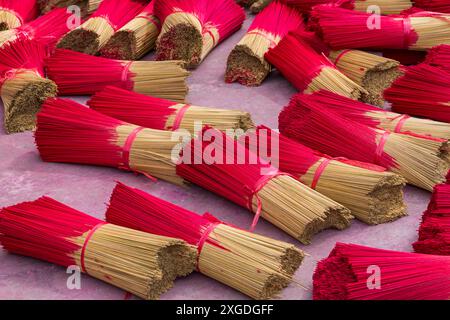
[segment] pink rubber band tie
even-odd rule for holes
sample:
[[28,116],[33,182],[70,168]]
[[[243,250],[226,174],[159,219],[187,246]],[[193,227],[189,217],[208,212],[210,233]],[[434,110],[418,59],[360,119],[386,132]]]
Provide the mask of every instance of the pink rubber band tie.
[[151,15],[150,16],[146,15],[140,15],[135,18],[140,18],[148,20],[148,21],[154,25],[159,29],[160,29],[161,25],[158,19]]
[[128,82],[129,80],[129,73],[131,66],[133,63],[133,61],[130,61],[124,65],[124,68],[122,72],[122,76],[121,78],[122,82]]
[[270,49],[271,49],[277,46],[277,43],[272,39],[270,39],[269,35],[262,32],[260,31],[255,30],[248,32],[247,35],[258,35],[262,37],[263,37],[270,42]]
[[85,266],[85,255],[87,247],[88,244],[91,239],[97,230],[106,224],[108,224],[106,222],[102,222],[98,224],[93,228],[89,231],[88,235],[87,235],[82,248],[80,257],[80,261],[82,272],[88,274],[88,273]]
[[210,35],[213,41],[213,46],[215,47],[217,45],[215,37],[213,33],[210,29],[205,29],[204,35],[206,33],[208,33]]
[[197,271],[201,272],[200,271],[200,266],[199,268],[200,260],[200,256],[204,247],[204,246],[210,235],[220,224],[223,224],[220,222],[215,222],[217,223],[213,223],[209,224],[209,225],[203,233],[197,244],[197,254],[198,252],[197,259]]
[[316,170],[311,184],[311,189],[313,189],[315,190],[320,179],[320,178],[328,165],[329,165],[329,163],[335,159],[332,158],[328,158],[330,159],[324,159]]
[[337,65],[342,57],[346,54],[354,50],[348,49],[344,50],[336,57],[334,64],[337,66]]
[[411,118],[410,116],[406,115],[402,115],[394,130],[395,133],[402,133],[402,129],[406,121]]
[[380,164],[381,160],[381,157],[384,151],[384,148],[387,141],[387,139],[391,133],[387,131],[385,132],[384,132],[377,147],[375,154],[375,162],[376,164]]
[[187,111],[191,106],[192,105],[184,105],[177,113],[172,126],[171,130],[174,131],[180,129],[181,125],[182,122]]
[[402,21],[403,21],[404,43],[404,49],[408,49],[411,44],[411,36],[412,28],[411,21],[410,17],[404,17]]

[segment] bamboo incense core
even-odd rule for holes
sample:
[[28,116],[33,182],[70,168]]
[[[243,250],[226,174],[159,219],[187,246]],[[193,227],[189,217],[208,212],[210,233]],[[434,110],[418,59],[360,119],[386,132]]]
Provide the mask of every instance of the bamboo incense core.
[[5,80],[1,86],[1,96],[4,106],[4,119],[5,129],[7,133],[16,133],[35,129],[36,119],[36,115],[42,104],[47,98],[56,96],[57,88],[54,82],[44,78],[34,71],[28,70],[17,70],[13,77]]
[[373,105],[384,106],[384,102],[383,94],[385,89],[389,88],[396,79],[404,73],[399,69],[400,63],[394,60],[385,58],[380,56],[357,50],[330,51],[330,58],[339,70],[356,83],[364,88],[367,92],[362,94],[362,101]]
[[107,43],[101,50],[101,55],[109,58],[123,60],[138,60],[155,47],[155,45],[159,32],[160,23],[157,17],[149,13],[143,13],[138,16],[129,22],[115,33]]

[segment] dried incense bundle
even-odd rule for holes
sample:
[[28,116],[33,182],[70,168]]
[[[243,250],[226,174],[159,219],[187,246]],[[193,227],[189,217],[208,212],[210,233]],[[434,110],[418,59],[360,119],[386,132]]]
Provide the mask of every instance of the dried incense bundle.
[[406,206],[403,199],[403,188],[406,181],[398,175],[387,171],[383,168],[367,163],[361,163],[342,158],[332,158],[314,151],[309,148],[273,131],[266,127],[260,125],[255,133],[251,132],[246,133],[251,144],[256,142],[259,146],[268,143],[268,150],[272,150],[271,144],[273,139],[278,143],[279,170],[289,173],[313,189],[345,206],[350,209],[355,217],[369,224],[378,224],[392,221],[406,215]]
[[412,133],[422,135],[428,135],[434,137],[450,140],[450,124],[426,119],[417,118],[406,115],[383,110],[373,106],[356,101],[325,91],[314,93],[311,97],[316,102],[326,106],[342,116],[346,118],[368,126],[397,133]]
[[36,18],[39,14],[37,2],[36,0],[0,0],[0,31],[2,31],[16,28]]
[[115,32],[136,16],[143,8],[143,4],[132,0],[104,0],[94,14],[80,26],[70,32],[59,41],[57,47],[93,55],[97,54],[101,48],[105,45]]
[[236,81],[243,85],[252,86],[260,85],[271,71],[271,67],[264,57],[268,50],[278,45],[281,39],[287,35],[289,31],[303,27],[304,24],[302,15],[295,10],[282,3],[276,1],[271,4],[258,15],[256,17],[245,35],[230,53],[227,63],[227,68],[225,76],[225,81],[229,83]]
[[106,116],[70,100],[58,99],[50,99],[45,102],[41,111],[37,117],[37,129],[35,135],[35,141],[42,159],[47,162],[75,163],[114,167],[124,170],[143,174],[151,178],[152,176],[178,184],[182,184],[182,179],[176,176],[175,165],[172,161],[172,152],[178,144],[178,141],[172,141],[172,132],[148,129],[140,127]]
[[363,95],[363,101],[374,105],[383,106],[385,102],[383,98],[383,93],[397,78],[403,74],[399,67],[400,63],[397,61],[359,50],[339,50],[330,52],[330,59],[342,73],[359,85],[363,87],[369,93]]
[[[394,49],[426,50],[440,44],[450,44],[450,16],[445,14],[430,12],[420,12],[405,16],[388,16],[374,17],[369,14],[323,5],[314,7],[312,14],[314,19],[318,21],[321,33],[326,43],[335,50],[359,48],[366,48],[377,49],[381,48]],[[380,27],[376,26],[376,19],[379,19]]]
[[423,117],[444,122],[450,122],[450,73],[437,67],[432,66],[425,64],[408,67],[405,72],[405,74],[394,81],[390,88],[386,89],[384,93],[385,99],[391,103],[394,112]]
[[444,182],[449,169],[449,150],[447,140],[422,136],[393,133],[372,128],[344,118],[332,110],[328,109],[327,105],[318,103],[309,95],[299,95],[292,99],[290,103],[280,115],[279,122],[281,133],[314,149],[335,157],[344,157],[360,161],[377,164],[403,176],[409,183],[432,192],[434,185]]
[[179,129],[184,129],[189,130],[191,134],[194,134],[206,124],[220,130],[235,129],[242,129],[246,131],[254,126],[249,113],[243,111],[195,106],[143,95],[135,93],[114,87],[108,87],[97,93],[88,101],[88,105],[93,109],[109,116],[131,123],[148,128],[163,130],[170,130],[175,131]]
[[80,7],[83,15],[84,16],[92,14],[96,10],[97,10],[102,1],[103,0],[38,0],[41,12],[46,13],[57,7],[68,7],[72,5],[76,5]]
[[85,54],[63,49],[58,49],[54,55],[48,59],[46,65],[47,67],[48,77],[56,82],[61,95],[90,95],[110,85],[144,94],[156,96],[162,98],[170,99],[179,102],[184,102],[188,90],[185,79],[189,76],[189,72],[184,69],[182,61],[130,61],[114,60],[100,57],[96,57]]
[[319,300],[447,300],[450,295],[450,279],[448,275],[450,271],[450,259],[446,257],[385,250],[349,244],[338,243],[327,258],[319,262],[313,277],[313,299]]
[[303,12],[309,12],[313,7],[317,5],[328,4],[333,4],[338,7],[363,12],[367,12],[370,6],[375,6],[379,7],[380,13],[385,15],[394,14],[399,14],[403,11],[409,9],[413,6],[413,0],[280,0],[283,2]]
[[419,253],[442,255],[450,255],[450,184],[442,184],[435,186],[432,197],[427,210],[423,214],[422,222],[419,229],[419,240],[413,244],[414,250]]
[[136,189],[118,183],[112,195],[106,217],[108,222],[134,229],[160,235],[179,238],[198,248],[198,259],[197,270],[202,273],[235,289],[255,299],[269,299],[275,297],[292,282],[293,275],[302,262],[304,255],[302,251],[290,244],[254,234],[232,226],[221,221],[209,214],[200,215]]
[[154,0],[148,5],[146,6],[142,12],[124,26],[117,31],[100,51],[102,56],[115,59],[126,60],[138,60],[155,47],[156,40],[159,34],[160,26],[160,22],[154,13]]
[[26,202],[0,210],[0,244],[11,253],[28,256],[66,267],[71,266],[78,266],[82,272],[120,288],[145,299],[156,299],[163,293],[172,287],[174,280],[180,276],[185,276],[192,272],[195,266],[196,255],[194,249],[182,240],[153,235],[107,223],[78,211],[47,197],[43,197],[33,202]]
[[266,53],[265,58],[279,70],[291,83],[296,88],[301,92],[312,93],[318,90],[323,89],[340,94],[353,99],[359,99],[362,93],[366,93],[366,91],[343,74],[323,55],[318,54],[312,47],[294,33],[290,33],[280,41],[278,45]]
[[0,32],[0,49],[7,41],[12,41],[22,36],[26,36],[28,38],[37,40],[51,49],[53,49],[60,38],[70,30],[67,22],[71,14],[67,12],[63,7],[58,9],[55,9],[48,13],[38,18],[15,29],[6,30]]
[[35,116],[45,99],[56,96],[57,89],[54,82],[45,78],[44,71],[44,60],[46,56],[46,48],[42,45],[34,40],[24,39],[19,39],[6,43],[0,50],[0,93],[4,108],[4,119],[5,131],[8,133],[14,133],[35,129]]
[[343,229],[349,226],[352,217],[348,209],[304,185],[289,175],[267,164],[256,155],[227,135],[215,129],[207,128],[188,144],[184,148],[180,163],[177,166],[177,174],[181,177],[206,189],[216,193],[255,213],[251,229],[254,229],[260,217],[262,217],[305,244],[309,244],[313,235],[324,229],[329,228]]
[[232,0],[166,0],[164,1],[155,1],[155,12],[162,23],[162,29],[157,42],[156,60],[182,60],[192,67],[199,65],[208,54],[221,42],[240,29],[245,19],[245,13],[243,9]]
[[414,0],[415,5],[426,10],[434,12],[439,12],[450,13],[450,3],[446,0]]

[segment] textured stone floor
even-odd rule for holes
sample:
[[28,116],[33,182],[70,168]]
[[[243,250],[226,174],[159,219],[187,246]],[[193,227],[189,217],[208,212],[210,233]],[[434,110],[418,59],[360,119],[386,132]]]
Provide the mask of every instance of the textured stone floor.
[[[34,146],[32,134],[26,133],[7,136],[0,128],[0,207],[34,199],[46,195],[100,218],[104,215],[105,205],[117,180],[146,191],[199,213],[208,211],[222,219],[245,228],[251,224],[252,216],[248,211],[197,187],[179,188],[164,182],[153,183],[143,177],[109,168],[62,164],[42,163]],[[210,54],[204,62],[191,76],[189,102],[199,105],[244,109],[252,113],[254,122],[276,128],[278,113],[295,91],[279,74],[273,74],[260,88],[247,88],[236,84],[230,85],[223,82],[226,59],[228,54],[241,37],[249,24],[249,19],[243,29],[224,42]],[[296,280],[300,285],[292,285],[283,292],[281,299],[311,299],[311,276],[317,261],[326,257],[337,241],[398,250],[411,251],[411,243],[415,241],[420,218],[429,200],[430,193],[408,186],[405,196],[409,207],[409,216],[393,223],[374,227],[355,222],[351,228],[344,231],[326,231],[316,236],[311,246],[299,246],[310,255],[296,275]],[[67,276],[65,269],[32,259],[8,254],[0,249],[0,299],[124,299],[125,293],[121,290],[83,275],[81,290],[68,290],[66,286]],[[161,299],[247,299],[243,295],[213,280],[199,274],[193,274],[189,277],[177,281],[174,288]],[[297,244],[296,241],[262,219],[255,230],[261,234]],[[83,103],[86,98],[79,98]]]

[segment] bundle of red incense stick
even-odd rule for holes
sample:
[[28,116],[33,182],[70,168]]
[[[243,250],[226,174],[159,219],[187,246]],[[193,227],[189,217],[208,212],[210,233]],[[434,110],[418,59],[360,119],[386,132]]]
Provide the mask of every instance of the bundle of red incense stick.
[[314,288],[313,297],[317,300],[441,300],[447,300],[450,295],[450,279],[448,275],[450,271],[450,258],[446,257],[385,250],[349,244],[337,243],[334,249],[327,258],[319,262],[313,277]]
[[49,78],[53,80],[57,83],[60,95],[86,95],[93,94],[110,85],[137,92],[173,100],[180,102],[184,101],[188,91],[186,82],[189,72],[184,69],[182,61],[133,61],[115,60],[93,56],[69,50],[59,49],[48,59],[46,65]]
[[61,39],[58,43],[58,48],[63,48],[94,55],[103,47],[114,34],[118,30],[137,15],[143,8],[143,1],[127,0],[104,0],[94,14],[80,26],[70,32]]
[[299,28],[303,28],[304,24],[302,15],[295,10],[278,1],[274,1],[255,18],[244,37],[240,41],[231,52],[228,58],[225,77],[225,81],[230,83],[236,81],[243,85],[252,86],[260,85],[267,76],[271,70],[271,66],[264,58],[265,53],[271,48],[275,47],[288,32]]
[[254,126],[249,113],[243,111],[196,106],[172,101],[144,95],[125,90],[115,87],[106,87],[105,89],[95,94],[87,103],[92,109],[112,117],[131,123],[148,128],[163,130],[170,130],[175,131],[179,129],[189,130],[190,134],[194,134],[201,129],[204,125],[208,125],[223,131],[230,129],[241,129],[245,131]]
[[442,184],[436,186],[427,210],[424,212],[419,230],[419,239],[413,245],[415,251],[421,253],[441,255],[450,255],[450,184]]
[[294,178],[270,165],[248,149],[224,133],[207,127],[185,147],[177,168],[177,174],[186,180],[218,194],[255,213],[251,229],[254,229],[260,217],[262,217],[302,242],[308,244],[315,233],[327,228],[345,229],[352,218],[348,209],[302,184]]
[[35,141],[42,159],[48,162],[61,162],[108,166],[143,174],[150,178],[157,177],[180,185],[183,181],[176,174],[175,165],[172,159],[172,154],[179,142],[172,140],[172,132],[148,129],[130,124],[107,116],[90,109],[74,101],[61,99],[49,99],[44,104],[37,117],[37,127],[35,135]]
[[440,45],[435,47],[434,47],[428,51],[425,61],[425,63],[438,67],[446,71],[450,72],[450,45]]
[[259,126],[255,132],[249,131],[245,140],[247,145],[253,143],[257,144],[260,149],[267,146],[267,150],[272,150],[272,143],[277,144],[276,155],[268,154],[267,161],[273,156],[279,157],[278,162],[280,170],[289,173],[311,188],[345,206],[350,209],[355,217],[369,224],[377,224],[392,221],[406,215],[406,206],[403,199],[403,188],[406,181],[399,175],[389,172],[384,168],[369,164],[343,158],[333,158],[319,153],[264,126]]
[[450,140],[450,124],[431,120],[413,117],[405,114],[401,114],[385,110],[366,104],[332,93],[325,91],[320,91],[313,94],[310,98],[318,103],[327,107],[342,116],[346,118],[367,126],[390,131],[396,133],[412,133],[420,135],[428,135],[434,137]]
[[414,4],[418,7],[425,9],[429,11],[450,13],[450,3],[446,0],[414,0]]
[[70,31],[69,26],[67,22],[70,17],[71,13],[68,13],[65,8],[58,8],[60,9],[55,9],[44,15],[15,29],[6,30],[0,32],[0,49],[6,42],[15,40],[20,36],[24,36],[30,39],[34,39],[49,47],[52,50],[63,35]]
[[159,37],[157,41],[157,51],[156,56],[157,60],[182,60],[192,67],[200,64],[207,55],[221,42],[240,29],[245,19],[245,13],[243,9],[232,0],[166,0],[164,1],[156,1],[155,6],[155,13],[162,23],[162,29]]
[[101,55],[110,58],[124,60],[138,60],[155,47],[156,40],[159,34],[161,25],[159,20],[154,13],[154,1],[152,1],[138,15],[118,30],[115,33],[100,51]]
[[369,127],[342,117],[324,104],[313,100],[315,96],[298,94],[284,110],[280,115],[279,120],[280,131],[285,135],[302,143],[314,149],[335,157],[344,157],[355,160],[377,164],[403,176],[409,183],[432,192],[434,186],[445,181],[450,166],[448,141],[444,139],[408,134],[393,133]]
[[391,103],[393,111],[427,118],[445,122],[450,122],[449,104],[450,100],[450,72],[437,67],[423,63],[416,66],[412,66],[407,68],[404,75],[395,80],[391,86],[384,91],[384,96],[387,101]]
[[335,65],[324,56],[319,54],[296,33],[290,33],[283,38],[277,46],[271,49],[265,54],[265,58],[279,70],[291,83],[295,87],[301,92],[310,93],[323,89],[356,99],[360,98],[362,93],[366,93],[365,89],[362,88],[336,69]]
[[338,7],[356,11],[367,12],[370,6],[377,6],[381,12],[378,12],[385,15],[392,14],[398,14],[405,10],[410,9],[413,5],[413,0],[344,0],[280,0],[283,2],[303,12],[309,12],[315,5],[329,4],[333,7]]
[[196,246],[198,251],[197,270],[202,273],[235,289],[255,299],[269,299],[278,295],[292,280],[293,275],[300,265],[304,256],[303,252],[290,244],[254,234],[237,228],[221,221],[209,214],[199,215],[137,189],[118,183],[112,194],[109,207],[106,213],[107,221],[114,224],[159,235],[183,239],[190,244]]
[[34,19],[38,16],[39,12],[37,0],[23,0],[19,1],[15,0],[0,0],[0,31],[2,31],[16,28]]
[[45,78],[44,71],[44,60],[47,56],[47,50],[43,45],[35,40],[31,40],[22,36],[15,40],[5,43],[0,50],[0,78],[1,98],[3,102],[5,131],[8,133],[14,133],[35,129],[35,116],[45,99],[56,96],[57,89],[54,82]]
[[110,224],[73,209],[47,197],[43,197],[35,201],[23,203],[2,209],[0,213],[0,243],[8,252],[28,256],[66,267],[77,266],[86,274],[116,286],[145,299],[156,299],[161,294],[170,289],[176,277],[185,276],[194,270],[196,255],[194,249],[184,241],[150,234]]
[[341,49],[364,48],[378,49],[382,48],[393,49],[426,50],[440,44],[450,44],[450,16],[441,13],[427,12],[419,12],[404,16],[373,16],[368,13],[358,12],[324,5],[314,7],[312,14],[326,43],[334,49]]

